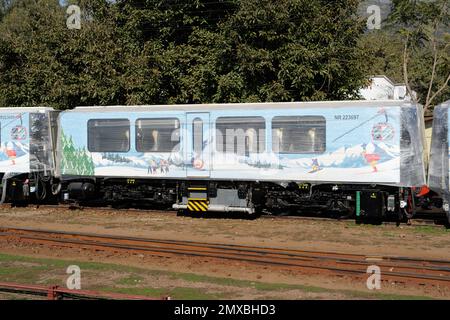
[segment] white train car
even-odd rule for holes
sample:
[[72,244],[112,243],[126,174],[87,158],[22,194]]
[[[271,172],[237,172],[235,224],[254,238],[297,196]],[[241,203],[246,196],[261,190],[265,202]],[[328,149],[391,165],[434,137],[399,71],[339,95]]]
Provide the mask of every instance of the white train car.
[[450,201],[449,172],[450,165],[449,164],[450,160],[449,145],[450,138],[449,125],[450,118],[448,113],[450,106],[450,101],[447,101],[434,108],[432,134],[429,165],[428,176],[428,185],[430,189],[436,193],[443,202],[442,207],[447,216],[449,223],[450,221],[449,205]]
[[36,200],[44,200],[50,192],[46,193],[53,182],[55,163],[54,145],[56,144],[57,112],[51,108],[41,107],[31,108],[0,108],[0,176],[2,180],[2,192],[1,203],[6,201],[17,202]]
[[314,102],[140,106],[83,107],[61,113],[59,120],[58,175],[64,183],[65,200],[87,201],[172,203],[175,209],[193,211],[235,211],[253,214],[264,210],[336,210],[359,216],[383,216],[387,214],[413,214],[412,188],[425,185],[425,173],[423,161],[423,132],[421,107],[400,101],[342,101],[338,102]]

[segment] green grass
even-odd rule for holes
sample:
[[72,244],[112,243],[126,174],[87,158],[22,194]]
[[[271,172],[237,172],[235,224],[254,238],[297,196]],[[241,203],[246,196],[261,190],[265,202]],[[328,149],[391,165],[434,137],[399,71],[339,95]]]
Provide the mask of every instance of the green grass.
[[360,229],[361,231],[368,230],[380,229],[389,228],[388,230],[383,232],[383,235],[390,237],[396,236],[394,232],[397,230],[401,230],[402,233],[412,232],[417,233],[431,235],[446,235],[450,234],[450,229],[443,226],[432,226],[434,225],[426,226],[413,225],[411,226],[406,226],[402,229],[392,226],[381,225],[361,224],[357,224],[353,222],[348,222],[344,225],[348,228]]
[[211,283],[226,286],[240,287],[251,288],[261,291],[269,291],[292,290],[300,290],[306,292],[327,292],[330,290],[327,289],[316,287],[300,285],[296,285],[280,283],[267,283],[256,281],[241,280],[226,278],[215,277],[199,275],[195,274],[179,273],[173,273],[172,276],[173,279],[181,279],[192,282]]
[[20,266],[4,266],[0,265],[0,279],[3,279],[5,281],[15,282],[20,281],[30,283],[36,282],[39,278],[38,274],[46,270],[46,268],[42,266],[26,266],[28,267]]
[[413,231],[417,233],[427,234],[434,235],[449,235],[450,233],[450,229],[444,228],[446,227],[427,226],[414,226]]
[[110,292],[126,294],[133,295],[141,295],[145,296],[158,297],[167,295],[168,291],[162,288],[153,288],[127,287],[124,288],[120,287],[105,287],[97,286],[99,287],[94,287],[91,289],[106,292]]
[[212,283],[229,286],[253,288],[262,291],[273,291],[273,292],[285,290],[297,290],[309,293],[330,293],[343,294],[351,298],[379,299],[388,300],[415,300],[432,299],[424,296],[401,295],[381,293],[376,291],[370,292],[351,290],[328,289],[320,287],[294,284],[276,283],[267,283],[255,281],[242,280],[205,276],[195,274],[177,273],[173,273],[172,277],[194,282],[203,282]]
[[158,297],[169,296],[173,299],[184,300],[211,300],[220,299],[225,297],[225,295],[220,293],[208,293],[203,290],[198,288],[178,287],[168,289],[164,288],[152,288],[130,287],[123,288],[113,287],[100,287],[96,289],[100,290],[98,291],[119,293],[131,295],[138,295],[154,297]]
[[138,284],[144,280],[144,278],[138,275],[132,275],[121,279],[118,281],[115,282],[120,285],[124,285],[129,286]]
[[[64,260],[41,258],[36,258],[23,256],[19,256],[7,254],[0,253],[0,263],[5,262],[21,262],[38,263],[40,264],[39,268],[62,268],[65,270],[70,265],[78,265],[82,269],[96,271],[108,271],[112,269],[116,271],[133,273],[142,271],[142,269],[137,267],[127,266],[105,263],[90,262],[86,262],[71,260]],[[159,274],[159,271],[155,271],[155,273]]]
[[[103,273],[123,272],[123,276],[114,282],[117,286],[110,285],[112,284],[91,286],[83,289],[156,297],[169,296],[175,299],[213,299],[234,298],[241,288],[248,288],[266,293],[267,296],[275,296],[283,291],[290,290],[295,290],[305,293],[326,293],[337,294],[347,298],[380,299],[394,300],[409,299],[428,299],[427,297],[390,294],[378,292],[358,291],[334,289],[328,289],[320,287],[295,284],[277,283],[267,283],[259,281],[240,280],[187,273],[172,272],[161,270],[152,270],[105,263],[58,260],[54,259],[36,258],[4,254],[0,254],[0,281],[7,281],[32,284],[32,283],[61,284],[61,278],[52,277],[48,279],[49,274],[66,276],[65,271],[67,267],[72,264],[78,265],[82,271],[94,277]],[[189,284],[183,286],[160,288],[143,287],[146,276],[166,277],[173,280],[183,280]],[[208,286],[217,285],[215,289],[195,288],[188,283],[200,283]],[[32,266],[10,266],[14,262],[34,263]],[[220,286],[227,286],[227,293],[217,292],[221,290]],[[46,279],[42,280],[44,274]]]
[[350,227],[362,229],[376,229],[384,227],[382,226],[384,225],[370,224],[363,224],[365,223],[358,224],[354,221],[350,221],[345,224],[346,227]]
[[397,235],[393,234],[395,233],[385,231],[384,233],[383,231],[383,236],[386,237],[397,237]]

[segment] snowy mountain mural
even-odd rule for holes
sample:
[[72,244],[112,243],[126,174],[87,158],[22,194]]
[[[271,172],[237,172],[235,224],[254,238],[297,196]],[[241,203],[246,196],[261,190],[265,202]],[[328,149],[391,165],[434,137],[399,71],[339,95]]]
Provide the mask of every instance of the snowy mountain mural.
[[[315,157],[321,167],[352,168],[364,167],[369,165],[366,159],[363,155],[364,151],[368,154],[378,155],[379,157],[378,163],[386,162],[395,158],[399,157],[400,153],[399,147],[394,146],[383,143],[374,143],[372,142],[368,144],[359,144],[355,146],[342,147],[334,151]],[[281,159],[281,163],[289,167],[294,167],[299,166],[305,168],[311,167],[311,158],[291,159],[286,158]]]
[[105,154],[99,153],[91,153],[87,152],[88,155],[91,156],[95,167],[106,167],[111,166],[128,167],[147,168],[154,161],[158,166],[161,161],[165,160],[171,165],[181,167],[183,166],[183,157],[178,153],[164,154],[156,153],[142,153],[135,155],[131,156],[120,156],[114,159],[114,155],[110,155],[109,157],[105,157]]
[[[171,111],[166,110],[130,112],[112,110],[109,115],[94,111],[88,112],[70,112],[62,114],[60,121],[64,135],[63,140],[62,174],[93,174],[97,176],[186,178],[187,177],[219,179],[248,179],[282,181],[352,182],[395,183],[400,182],[400,136],[402,119],[399,106],[358,106],[346,107],[343,102],[341,107],[285,109],[281,108],[267,108],[243,110],[211,110],[207,118],[204,112],[198,115],[210,121],[203,133],[202,152],[194,150],[192,122],[195,116],[188,117],[184,111],[175,110]],[[325,146],[321,153],[273,153],[273,128],[271,123],[275,115],[279,117],[316,117],[319,124],[311,123],[307,125],[319,127],[326,124],[326,129],[323,136],[315,136]],[[217,146],[216,121],[221,117],[245,117],[265,117],[265,143],[263,152],[239,155],[234,152],[223,153]],[[164,118],[173,117],[179,119],[181,125],[180,144],[176,151],[168,152],[139,152],[136,143],[136,134],[132,124],[141,119]],[[109,118],[128,118],[130,122],[130,149],[126,152],[89,152],[87,123],[92,119],[106,119]],[[285,132],[300,140],[307,133],[306,141],[310,141],[311,133],[299,130],[294,136],[288,127]]]

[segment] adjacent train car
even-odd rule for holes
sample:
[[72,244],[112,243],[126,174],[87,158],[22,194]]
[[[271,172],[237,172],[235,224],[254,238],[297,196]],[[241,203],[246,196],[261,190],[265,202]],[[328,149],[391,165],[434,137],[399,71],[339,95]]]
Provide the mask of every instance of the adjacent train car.
[[412,216],[414,209],[412,187],[419,187],[425,184],[425,173],[423,159],[423,132],[421,107],[400,101],[344,101],[340,102],[308,102],[152,106],[81,107],[61,114],[59,118],[58,176],[63,182],[63,198],[68,201],[105,201],[109,203],[125,203],[172,204],[175,209],[194,212],[212,211],[241,212],[257,214],[264,210],[274,211],[333,210],[347,215],[381,218],[388,214]]
[[450,106],[450,100],[439,105],[434,108],[430,154],[429,168],[428,173],[428,185],[430,189],[438,194],[443,203],[442,207],[447,216],[449,223],[450,221],[449,205],[450,201],[449,164],[450,159],[449,148],[450,135],[449,128],[449,117],[448,113]]
[[[2,181],[2,193],[0,203],[7,201],[15,203],[34,201],[32,200],[42,201],[50,195],[53,182],[55,163],[55,148],[57,128],[57,112],[50,108],[40,107],[32,108],[0,108],[0,177]],[[53,193],[58,193],[58,183],[54,183]]]

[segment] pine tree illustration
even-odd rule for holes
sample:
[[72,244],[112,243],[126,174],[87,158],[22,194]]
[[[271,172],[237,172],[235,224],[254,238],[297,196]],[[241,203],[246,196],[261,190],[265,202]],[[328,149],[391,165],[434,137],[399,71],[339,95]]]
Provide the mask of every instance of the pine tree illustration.
[[61,170],[63,174],[88,175],[94,175],[95,170],[95,166],[92,158],[86,151],[85,147],[77,149],[74,145],[72,137],[67,138],[62,130],[61,133],[62,151],[61,166]]

